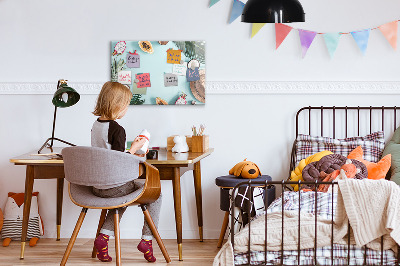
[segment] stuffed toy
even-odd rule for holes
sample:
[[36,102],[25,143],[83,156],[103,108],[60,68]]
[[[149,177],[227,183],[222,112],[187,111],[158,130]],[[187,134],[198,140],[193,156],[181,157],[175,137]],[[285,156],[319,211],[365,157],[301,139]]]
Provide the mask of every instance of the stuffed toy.
[[389,170],[391,166],[391,154],[388,154],[382,158],[379,162],[375,163],[367,161],[363,159],[363,151],[361,146],[359,146],[353,150],[348,156],[349,159],[355,159],[365,164],[368,170],[368,179],[373,179],[375,180],[384,179]]
[[172,152],[178,152],[176,153],[184,152],[188,152],[189,150],[189,148],[186,141],[186,137],[185,136],[181,136],[177,135],[178,136],[175,136],[173,140],[175,144],[176,145],[172,148]]
[[[1,231],[1,235],[3,240],[3,246],[5,247],[9,246],[11,240],[21,240],[23,213],[24,193],[16,193],[10,192],[4,209],[4,218],[3,227]],[[38,208],[38,192],[34,192],[32,195],[31,205],[28,226],[27,239],[30,239],[29,245],[34,247],[42,234],[43,236],[43,224],[39,215]]]
[[[297,166],[291,173],[291,175],[289,179],[291,181],[299,181],[299,180],[303,181],[302,172],[306,165],[308,165],[310,163],[318,161],[323,157],[327,155],[334,154],[330,151],[326,150],[319,152],[310,156],[305,159],[302,159]],[[298,191],[298,185],[293,184],[291,185],[294,189],[294,191]]]
[[229,172],[230,175],[234,175],[238,177],[240,176],[241,177],[250,179],[257,178],[261,173],[258,166],[254,163],[250,161],[247,161],[247,157],[244,161],[237,163]]

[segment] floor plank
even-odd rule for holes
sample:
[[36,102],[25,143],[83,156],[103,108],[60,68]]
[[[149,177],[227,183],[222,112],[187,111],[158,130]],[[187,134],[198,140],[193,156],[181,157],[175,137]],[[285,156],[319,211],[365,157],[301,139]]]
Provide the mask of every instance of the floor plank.
[[[69,239],[61,239],[61,241],[55,241],[55,239],[40,239],[36,247],[26,247],[24,260],[19,260],[20,248],[20,242],[16,241],[12,241],[9,247],[4,247],[0,246],[0,256],[1,260],[0,265],[4,266],[19,265],[59,265],[68,243]],[[186,265],[190,266],[195,265],[212,265],[213,259],[219,250],[216,248],[217,244],[217,240],[204,240],[204,242],[199,242],[199,240],[189,240],[185,239],[183,242],[183,261],[178,261],[178,253],[176,240],[163,240],[172,261],[170,264],[166,263],[156,242],[153,245],[155,254],[157,261],[153,264],[161,265]],[[77,239],[70,255],[67,265],[114,265],[114,262],[110,263],[103,263],[96,259],[91,258],[93,240],[89,239]],[[140,240],[131,240],[121,239],[122,255],[122,261],[123,265],[130,265],[149,266],[150,264],[143,258],[143,254],[136,249],[136,247]],[[115,260],[115,256],[113,239],[111,239],[109,248],[110,254]]]

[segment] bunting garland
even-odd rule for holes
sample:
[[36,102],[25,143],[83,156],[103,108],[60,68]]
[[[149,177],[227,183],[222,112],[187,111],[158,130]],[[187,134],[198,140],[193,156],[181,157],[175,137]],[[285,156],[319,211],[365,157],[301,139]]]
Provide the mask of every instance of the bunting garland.
[[229,21],[229,23],[231,23],[235,20],[240,16],[241,16],[243,9],[245,4],[242,2],[238,0],[234,0]]
[[350,32],[359,47],[363,55],[365,54],[368,44],[369,37],[370,33],[370,29],[366,29],[366,30]]
[[278,23],[275,24],[276,38],[276,49],[278,49],[278,48],[290,32],[292,29],[293,28],[284,24]]
[[302,58],[304,58],[315,37],[317,33],[317,32],[310,31],[298,29],[299,33],[300,41],[302,49]]
[[252,31],[251,38],[253,38],[266,23],[252,23]]
[[397,47],[397,43],[398,21],[392,21],[394,22],[387,23],[378,27],[379,29],[383,34],[395,51]]
[[209,7],[211,7],[215,4],[221,0],[210,0]]
[[343,34],[337,33],[327,33],[323,35],[330,57],[332,58],[337,48],[339,42],[340,36]]
[[[369,38],[371,30],[375,30],[379,29],[394,50],[398,49],[397,48],[398,20],[397,20],[384,24],[374,28],[370,28],[356,31],[346,32],[342,32],[324,33],[301,29],[297,29],[287,25],[278,23],[275,24],[276,45],[276,49],[278,49],[289,33],[293,30],[298,30],[302,49],[302,57],[304,58],[313,41],[317,35],[322,35],[330,56],[332,59],[338,46],[341,35],[351,34],[362,54],[365,55],[368,45]],[[241,14],[245,5],[241,0],[232,0],[232,8],[229,20],[229,24],[236,20]],[[252,29],[251,38],[253,38],[261,29],[266,23],[252,23]],[[221,0],[210,0],[209,7],[211,7]]]

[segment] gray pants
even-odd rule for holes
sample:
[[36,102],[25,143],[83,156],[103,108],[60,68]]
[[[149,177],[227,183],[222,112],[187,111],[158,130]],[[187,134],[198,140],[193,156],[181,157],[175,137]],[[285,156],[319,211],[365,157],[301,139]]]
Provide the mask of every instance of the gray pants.
[[[121,197],[129,194],[137,190],[142,188],[144,186],[144,182],[139,182],[134,180],[122,185],[117,187],[106,189],[98,189],[93,187],[93,194],[99,197],[106,198]],[[105,221],[101,229],[100,233],[102,233],[110,236],[114,236],[114,219],[115,209],[110,209],[112,210],[108,210]],[[158,228],[159,218],[162,201],[162,195],[160,194],[159,198],[154,202],[150,204],[145,204],[153,220],[156,227]],[[153,235],[149,226],[145,220],[144,225],[142,231],[142,239],[151,240]],[[119,218],[121,219],[127,207],[121,207],[123,208],[118,208]]]

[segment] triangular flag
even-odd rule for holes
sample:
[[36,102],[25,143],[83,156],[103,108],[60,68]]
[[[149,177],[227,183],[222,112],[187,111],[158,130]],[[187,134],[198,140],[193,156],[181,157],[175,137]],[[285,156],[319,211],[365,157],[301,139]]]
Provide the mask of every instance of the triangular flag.
[[351,32],[351,33],[353,37],[360,49],[363,55],[365,54],[368,44],[369,37],[370,33],[370,29],[365,29],[367,30],[357,31]]
[[231,17],[230,15],[229,23],[231,23],[241,15],[245,4],[242,2],[238,0],[233,0],[233,4],[231,12]]
[[333,57],[335,51],[336,51],[339,41],[340,38],[342,34],[338,33],[325,33],[323,35],[327,48],[331,58]]
[[396,50],[397,46],[397,37],[398,25],[398,21],[392,21],[394,22],[387,23],[378,27],[383,34],[394,49]]
[[301,41],[302,51],[302,57],[304,58],[307,52],[315,37],[317,33],[317,32],[310,31],[299,29],[300,43]]
[[209,7],[213,6],[215,4],[221,0],[210,0]]
[[290,32],[292,29],[293,28],[284,24],[279,23],[275,23],[276,41],[276,49],[278,49],[278,48]]
[[266,23],[252,23],[252,31],[251,38],[253,38],[258,32]]

